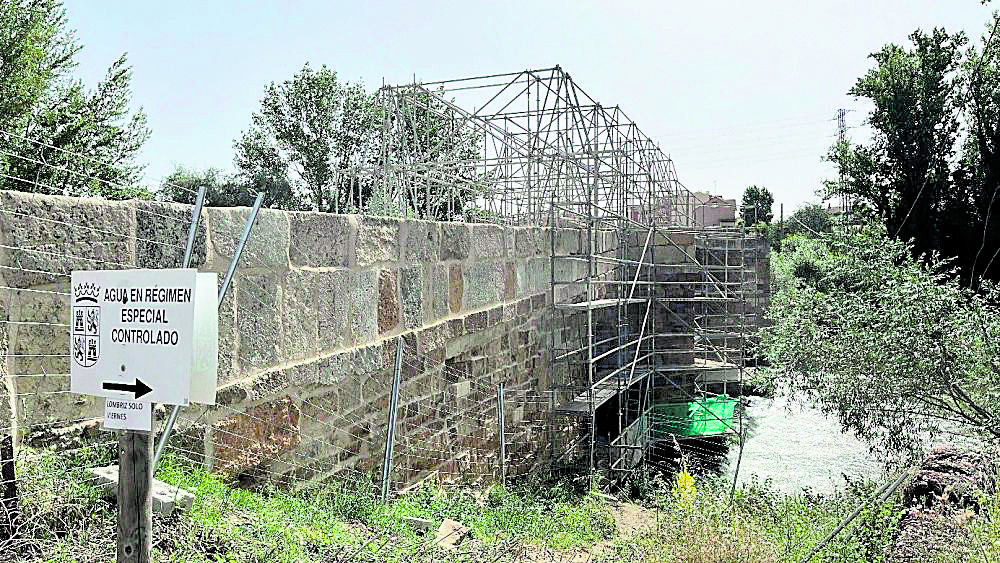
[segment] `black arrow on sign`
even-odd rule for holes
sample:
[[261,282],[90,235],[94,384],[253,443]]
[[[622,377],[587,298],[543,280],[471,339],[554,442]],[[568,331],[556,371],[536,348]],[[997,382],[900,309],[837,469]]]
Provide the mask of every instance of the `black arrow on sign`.
[[103,389],[106,390],[132,392],[134,392],[134,398],[137,399],[149,393],[152,389],[147,385],[137,378],[136,379],[134,384],[111,382],[103,382]]

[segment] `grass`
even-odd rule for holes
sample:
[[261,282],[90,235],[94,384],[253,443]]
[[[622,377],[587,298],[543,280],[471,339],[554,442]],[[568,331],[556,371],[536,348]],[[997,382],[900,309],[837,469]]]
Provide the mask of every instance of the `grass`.
[[[874,491],[875,483],[854,483],[833,495],[823,496],[808,494],[788,495],[778,492],[767,483],[755,481],[738,488],[730,501],[730,483],[716,478],[685,480],[683,472],[674,487],[661,487],[650,503],[657,516],[652,532],[641,537],[617,542],[614,557],[635,561],[720,562],[728,561],[751,562],[799,561],[831,531],[835,528],[838,522]],[[900,507],[892,501],[864,512],[850,534],[844,533],[816,557],[815,561],[839,561],[876,562],[881,560],[892,539]]]
[[[307,493],[290,493],[275,489],[251,491],[232,488],[210,473],[169,458],[158,474],[158,478],[192,492],[197,499],[188,516],[196,528],[208,532],[226,546],[229,552],[242,554],[238,560],[299,561],[333,556],[354,549],[361,556],[404,558],[425,547],[422,540],[403,518],[412,517],[430,520],[437,526],[445,518],[456,520],[471,528],[473,536],[484,549],[496,548],[513,542],[559,549],[567,549],[589,544],[611,536],[615,528],[610,512],[594,497],[561,485],[546,486],[538,482],[523,485],[517,491],[494,486],[479,494],[469,490],[423,486],[393,502],[383,505],[369,487],[331,486],[311,490]],[[172,560],[192,560],[197,554],[182,550],[181,559],[171,552]],[[372,539],[393,538],[388,550]]]
[[[245,491],[179,459],[167,458],[157,477],[196,494],[193,509],[167,518],[154,517],[154,561],[467,561],[471,562],[573,560],[615,561],[740,562],[798,561],[877,488],[877,483],[848,482],[835,494],[824,496],[811,494],[785,495],[762,481],[741,486],[730,500],[730,484],[717,478],[691,477],[685,473],[666,481],[658,477],[630,487],[641,507],[631,509],[643,518],[638,533],[619,535],[615,520],[622,517],[625,508],[605,495],[577,486],[571,481],[524,480],[511,488],[458,489],[423,486],[385,505],[379,501],[370,487],[329,486],[296,493],[268,487]],[[21,460],[22,542],[0,547],[0,561],[105,561],[114,559],[116,508],[104,493],[84,483],[83,467],[109,463],[111,449],[100,454],[90,450],[69,455],[43,452]],[[816,556],[815,561],[882,562],[902,512],[896,498],[881,505],[865,509],[856,523]],[[435,528],[446,517],[472,528],[471,538],[454,551],[445,553],[408,527],[408,516],[430,520]],[[978,517],[968,527],[978,562],[1000,561],[1000,522]],[[983,499],[984,513],[995,514],[1000,510],[1000,495]]]

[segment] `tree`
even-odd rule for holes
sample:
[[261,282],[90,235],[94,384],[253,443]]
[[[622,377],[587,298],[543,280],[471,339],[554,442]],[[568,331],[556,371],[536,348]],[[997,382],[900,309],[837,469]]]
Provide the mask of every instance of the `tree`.
[[769,224],[773,218],[772,206],[774,201],[773,196],[765,187],[758,187],[755,185],[751,185],[744,191],[741,208],[741,216],[746,227],[751,227],[758,223]]
[[800,235],[808,237],[813,236],[832,233],[834,222],[833,214],[820,204],[807,204],[794,212],[787,221],[784,230],[786,236],[795,235]]
[[[829,195],[844,193],[871,207],[884,223],[890,235],[913,241],[913,251],[918,254],[934,251],[954,258],[970,284],[976,276],[1000,277],[1000,261],[990,270],[988,251],[1000,249],[1000,229],[989,228],[1000,177],[1000,127],[1000,57],[993,56],[998,47],[984,37],[990,52],[985,56],[973,49],[962,52],[967,40],[964,33],[950,34],[938,28],[929,33],[918,30],[910,35],[911,47],[889,44],[871,56],[876,66],[860,78],[849,93],[870,100],[874,107],[867,119],[874,132],[871,143],[856,146],[847,141],[833,145],[827,158],[836,164],[845,181],[826,181]],[[969,136],[960,133],[963,122],[969,126]]]
[[159,199],[189,204],[195,203],[198,190],[203,186],[207,187],[204,205],[215,207],[252,206],[257,194],[247,186],[234,178],[226,175],[217,168],[208,168],[204,170],[193,169],[178,165],[171,174],[163,180],[157,193]]
[[[954,205],[964,212],[954,217],[967,227],[959,230],[972,240],[963,242],[976,251],[972,256],[972,265],[968,268],[970,286],[978,274],[991,279],[1000,279],[1000,222],[1000,153],[1000,43],[993,38],[1000,24],[1000,11],[993,14],[989,35],[984,35],[982,52],[971,49],[964,67],[969,82],[968,111],[971,116],[971,133],[964,147],[962,160],[956,173],[952,201],[971,203],[963,206]],[[981,233],[981,240],[976,240]]]
[[[324,66],[314,71],[307,62],[301,71],[281,84],[272,83],[266,88],[259,112],[252,114],[252,127],[234,142],[237,177],[253,190],[264,190],[277,207],[335,212],[418,213],[423,217],[445,219],[447,214],[461,215],[477,194],[467,186],[475,184],[475,160],[479,154],[478,133],[455,116],[439,96],[422,89],[384,89],[368,95],[361,84],[340,83],[334,71]],[[383,190],[384,185],[392,185],[389,191]]]
[[150,134],[142,108],[129,112],[131,72],[124,54],[111,65],[106,76],[91,93],[86,91],[80,81],[71,78],[70,72],[76,65],[74,58],[81,48],[69,29],[63,5],[55,0],[2,0],[0,4],[0,146],[0,188],[68,195],[94,195],[117,199],[148,196],[148,192],[137,184],[144,168],[135,162],[137,154]]
[[961,285],[948,265],[932,256],[922,260],[914,258],[912,246],[889,236],[882,224],[869,224],[858,229],[840,230],[822,239],[789,238],[782,253],[772,256],[775,288],[769,311],[771,324],[762,330],[763,351],[790,390],[811,397],[825,413],[837,416],[844,428],[869,441],[874,449],[886,455],[917,451],[940,432],[959,433],[1000,444],[1000,413],[994,408],[1000,398],[1000,291],[988,284],[980,295]]
[[341,84],[335,72],[325,66],[314,71],[307,62],[302,70],[281,84],[272,83],[266,88],[259,111],[252,114],[252,127],[234,142],[236,167],[239,178],[254,189],[264,189],[273,205],[289,209],[302,208],[331,212],[348,209],[350,191],[344,188],[352,170],[372,159],[371,137],[376,121],[370,98],[360,84]]

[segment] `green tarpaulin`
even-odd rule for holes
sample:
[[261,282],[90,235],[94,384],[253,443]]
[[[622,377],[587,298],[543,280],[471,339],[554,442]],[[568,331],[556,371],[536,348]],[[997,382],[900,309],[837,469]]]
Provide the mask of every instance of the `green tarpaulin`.
[[650,413],[650,431],[653,439],[662,439],[672,434],[680,436],[706,436],[719,435],[732,431],[734,413],[737,402],[735,398],[724,395],[687,402],[653,404]]

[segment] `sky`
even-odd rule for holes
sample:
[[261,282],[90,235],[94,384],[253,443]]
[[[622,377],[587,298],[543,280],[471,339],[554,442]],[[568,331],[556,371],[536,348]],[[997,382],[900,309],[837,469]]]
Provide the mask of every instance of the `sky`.
[[232,141],[247,129],[267,83],[289,79],[305,62],[332,67],[343,81],[362,81],[370,91],[382,85],[465,77],[560,65],[590,95],[605,106],[619,106],[672,157],[684,186],[738,199],[749,184],[768,187],[787,214],[807,202],[819,202],[816,191],[835,171],[820,159],[837,136],[836,109],[846,108],[850,138],[864,142],[867,106],[846,93],[873,64],[867,56],[888,42],[905,43],[913,29],[942,26],[950,31],[963,30],[978,42],[992,11],[978,0],[888,1],[875,0],[738,2],[734,1],[562,2],[443,2],[229,1],[217,0],[154,2],[103,0],[67,0],[69,22],[83,45],[76,74],[92,88],[123,51],[133,67],[133,104],[146,110],[152,134],[141,155],[151,186],[177,165],[232,170]]

